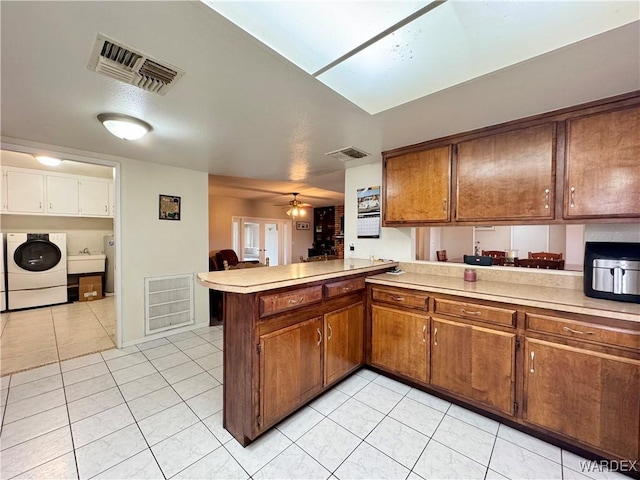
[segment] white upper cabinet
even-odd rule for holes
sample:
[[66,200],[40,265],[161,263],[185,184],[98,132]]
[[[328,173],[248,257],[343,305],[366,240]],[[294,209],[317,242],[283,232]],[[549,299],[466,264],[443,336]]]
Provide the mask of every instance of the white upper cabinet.
[[85,216],[102,216],[106,217],[110,216],[109,201],[109,181],[95,180],[90,180],[82,179],[79,184],[80,213]]
[[9,170],[6,172],[7,192],[7,213],[44,213],[45,189],[44,174],[28,171]]
[[79,183],[77,178],[62,176],[52,176],[46,175],[46,189],[47,195],[46,210],[48,214],[61,215],[79,215]]
[[115,212],[115,199],[113,181],[106,178],[90,177],[71,174],[59,174],[8,166],[2,168],[2,181],[0,185],[0,203],[1,212],[5,214],[21,214],[67,216],[113,217]]

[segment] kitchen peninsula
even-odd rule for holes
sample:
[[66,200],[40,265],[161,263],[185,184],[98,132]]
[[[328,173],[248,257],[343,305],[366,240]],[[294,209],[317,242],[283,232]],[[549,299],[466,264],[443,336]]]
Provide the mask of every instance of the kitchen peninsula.
[[391,261],[374,261],[358,259],[339,260],[301,263],[273,267],[198,273],[199,284],[223,292],[224,344],[224,374],[223,425],[241,444],[245,446],[301,406],[364,364],[365,314],[365,276],[380,273],[398,265]]
[[224,387],[224,427],[245,446],[285,417],[364,364],[401,381],[471,407],[491,417],[578,452],[618,460],[638,460],[640,444],[640,305],[588,298],[581,291],[582,275],[576,272],[543,272],[511,268],[478,268],[478,282],[464,282],[461,277],[465,267],[425,262],[400,263],[405,275],[383,274],[397,263],[353,259],[257,269],[199,274],[200,284],[225,292]]

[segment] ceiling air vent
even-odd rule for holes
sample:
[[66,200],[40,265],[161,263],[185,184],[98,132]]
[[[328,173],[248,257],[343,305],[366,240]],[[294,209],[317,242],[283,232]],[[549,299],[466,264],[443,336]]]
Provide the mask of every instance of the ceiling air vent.
[[154,93],[165,95],[184,74],[184,71],[172,66],[165,62],[161,62],[128,46],[117,42],[99,33],[88,64],[88,69]]
[[330,156],[337,159],[341,161],[348,161],[363,158],[370,155],[370,154],[359,149],[351,146],[340,149],[330,152],[324,154]]

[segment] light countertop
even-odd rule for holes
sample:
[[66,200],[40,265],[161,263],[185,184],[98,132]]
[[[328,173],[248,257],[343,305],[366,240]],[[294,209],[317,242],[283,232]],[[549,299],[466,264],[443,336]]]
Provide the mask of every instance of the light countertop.
[[366,282],[383,285],[407,288],[445,294],[521,305],[591,315],[636,322],[640,322],[640,304],[597,299],[585,296],[582,290],[484,280],[479,280],[475,282],[465,282],[461,277],[456,277],[407,272],[401,275],[393,275],[385,273],[368,277]]
[[377,260],[373,262],[369,260],[359,259],[345,259],[343,260],[335,260],[297,263],[280,266],[208,272],[197,274],[198,283],[206,287],[217,291],[247,294],[311,282],[340,277],[353,274],[381,271],[398,265],[397,262]]

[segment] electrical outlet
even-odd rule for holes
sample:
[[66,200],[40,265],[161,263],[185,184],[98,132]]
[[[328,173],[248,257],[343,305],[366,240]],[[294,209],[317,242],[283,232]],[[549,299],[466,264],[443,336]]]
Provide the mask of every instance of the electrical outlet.
[[349,250],[351,251],[355,251],[355,244],[354,242],[350,242],[349,245]]

